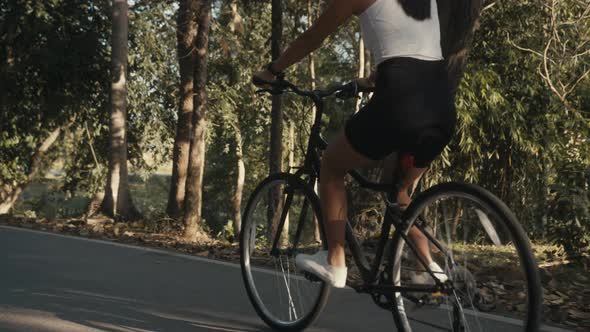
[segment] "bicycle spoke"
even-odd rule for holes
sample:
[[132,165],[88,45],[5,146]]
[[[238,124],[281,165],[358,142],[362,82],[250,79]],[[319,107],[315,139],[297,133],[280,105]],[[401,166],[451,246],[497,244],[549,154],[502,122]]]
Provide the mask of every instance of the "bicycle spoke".
[[454,301],[454,311],[457,310],[460,316],[459,318],[461,323],[462,322],[464,323],[459,326],[464,328],[465,330],[465,326],[469,332],[470,331],[468,323],[465,316],[461,302],[455,291],[453,291]]
[[[313,191],[305,189],[305,185],[296,181],[286,181],[290,175],[279,175],[276,180],[269,180],[258,187],[247,207],[244,219],[244,230],[241,244],[247,243],[248,247],[242,248],[242,255],[248,256],[243,270],[249,297],[261,317],[272,327],[278,330],[285,328],[299,329],[309,324],[323,307],[329,290],[323,283],[312,282],[296,272],[294,258],[297,251],[312,254],[323,248],[314,241],[314,225],[313,221],[319,210],[319,202]],[[299,244],[295,247],[294,234],[299,231]],[[285,191],[288,182],[291,189]]]
[[292,311],[295,319],[298,319],[296,309],[295,310],[293,299],[291,295],[290,282],[289,270],[289,266],[287,266],[287,273],[285,273],[283,266],[282,259],[281,262],[281,267],[283,274],[283,279],[285,283],[286,288],[288,297],[289,309],[289,318],[292,319],[291,315],[291,311]]
[[[453,331],[484,332],[496,331],[497,326],[489,320],[489,316],[480,314],[480,308],[485,308],[485,312],[495,310],[498,315],[519,314],[521,319],[525,320],[523,331],[530,326],[538,326],[537,316],[525,315],[529,311],[538,312],[540,305],[532,301],[528,286],[537,271],[534,267],[534,260],[530,251],[526,251],[526,237],[516,231],[519,227],[516,220],[503,204],[492,198],[483,189],[469,185],[451,183],[438,186],[449,188],[447,192],[432,190],[432,198],[423,200],[414,215],[419,216],[422,233],[429,229],[434,230],[425,237],[432,243],[439,242],[435,250],[428,252],[434,262],[442,267],[448,278],[447,285],[450,289],[443,292],[442,307],[434,310],[446,310],[436,318]],[[422,263],[418,255],[425,255],[410,244],[400,241],[397,246],[406,253],[395,256],[398,261],[393,265],[399,268],[401,288],[414,284],[411,279],[421,273],[412,272]],[[402,302],[393,313],[399,323],[407,322],[408,327],[402,327],[400,331],[411,332],[413,322]],[[421,282],[434,285],[434,279],[422,277]],[[435,297],[425,303],[432,307],[438,305]],[[437,221],[434,228],[429,228],[429,223],[433,220]],[[515,307],[522,307],[524,303],[525,310],[515,311]],[[525,296],[510,296],[516,292]],[[490,291],[482,293],[482,287]]]
[[[445,310],[447,313],[447,317],[449,322],[449,326],[453,326],[453,316],[451,311],[449,310]],[[451,306],[449,302],[449,297],[447,296],[445,296],[444,299],[446,303],[447,307],[452,308],[452,304]]]
[[275,277],[275,282],[277,291],[279,298],[279,308],[282,308],[282,299],[283,293],[279,291],[280,287],[280,282],[279,271],[277,265],[277,261],[278,260],[274,259],[275,267],[275,272],[276,270]]

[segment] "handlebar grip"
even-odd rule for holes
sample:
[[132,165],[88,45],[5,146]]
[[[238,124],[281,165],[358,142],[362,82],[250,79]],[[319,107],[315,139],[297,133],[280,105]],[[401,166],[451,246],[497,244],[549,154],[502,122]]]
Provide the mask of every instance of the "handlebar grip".
[[374,87],[364,87],[358,86],[358,92],[367,93],[371,93],[376,91],[376,88]]
[[358,84],[354,81],[351,82],[346,84],[340,89],[340,91],[335,94],[336,98],[343,100],[352,98],[356,97],[356,96],[358,92]]
[[275,82],[267,81],[259,77],[255,76],[253,76],[252,79],[252,83],[257,86],[269,85],[273,86]]

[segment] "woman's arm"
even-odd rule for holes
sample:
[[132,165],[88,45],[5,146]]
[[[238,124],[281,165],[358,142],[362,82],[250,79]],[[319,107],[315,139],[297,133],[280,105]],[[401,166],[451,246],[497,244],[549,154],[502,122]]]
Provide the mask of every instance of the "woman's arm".
[[298,62],[306,56],[321,46],[324,40],[335,31],[342,24],[356,12],[356,7],[359,1],[349,0],[332,0],[326,9],[312,26],[295,40],[274,63],[273,68],[276,71],[283,71],[291,65]]
[[[352,15],[359,12],[359,7],[366,7],[365,0],[332,0],[328,6],[312,26],[291,43],[284,52],[273,64],[272,69],[277,72],[282,72],[291,65],[298,62],[306,56],[321,46],[324,40],[331,34]],[[261,70],[253,75],[267,81],[272,81],[275,79],[274,75],[267,70]]]

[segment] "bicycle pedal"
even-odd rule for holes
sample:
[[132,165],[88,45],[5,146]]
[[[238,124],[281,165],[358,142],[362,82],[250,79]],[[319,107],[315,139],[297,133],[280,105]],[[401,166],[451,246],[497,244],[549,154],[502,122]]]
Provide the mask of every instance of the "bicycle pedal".
[[423,296],[420,300],[421,307],[422,306],[436,307],[443,303],[443,296],[434,296],[431,294]]

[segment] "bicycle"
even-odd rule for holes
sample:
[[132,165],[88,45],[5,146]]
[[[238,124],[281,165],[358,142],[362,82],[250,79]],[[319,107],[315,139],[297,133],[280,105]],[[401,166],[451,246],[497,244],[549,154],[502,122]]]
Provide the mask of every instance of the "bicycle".
[[[400,332],[417,331],[421,326],[451,331],[498,331],[498,326],[489,326],[487,311],[494,310],[504,313],[521,308],[524,331],[537,331],[540,323],[541,289],[537,265],[526,234],[509,208],[490,192],[476,185],[456,182],[438,184],[418,194],[404,211],[388,197],[395,197],[397,184],[371,182],[357,171],[350,171],[350,175],[361,187],[384,193],[385,211],[374,258],[370,264],[349,221],[346,226],[346,241],[354,263],[358,268],[362,282],[348,285],[360,293],[368,293],[379,307],[392,312],[394,322]],[[280,173],[271,175],[261,182],[251,194],[245,210],[240,238],[240,258],[242,275],[249,298],[257,313],[268,326],[279,331],[300,331],[312,324],[327,303],[330,287],[313,275],[298,273],[294,263],[296,253],[313,253],[318,250],[327,249],[319,200],[314,190],[320,167],[320,152],[328,146],[320,132],[325,98],[334,95],[341,100],[357,96],[358,86],[353,82],[323,90],[306,91],[283,79],[257,92],[275,94],[291,92],[312,99],[316,108],[315,120],[311,128],[303,165],[294,173]],[[434,260],[440,261],[449,279],[443,283],[431,269],[407,234],[415,226],[427,240]],[[499,258],[501,263],[487,268],[480,266],[486,254],[490,263]],[[507,292],[515,293],[520,300],[516,305],[505,296]],[[427,283],[414,283],[411,276],[426,277]]]

